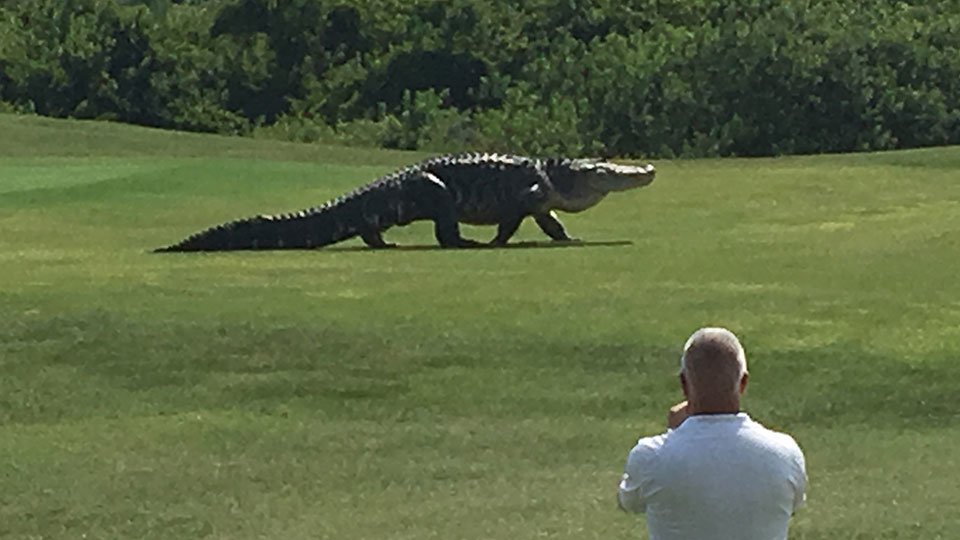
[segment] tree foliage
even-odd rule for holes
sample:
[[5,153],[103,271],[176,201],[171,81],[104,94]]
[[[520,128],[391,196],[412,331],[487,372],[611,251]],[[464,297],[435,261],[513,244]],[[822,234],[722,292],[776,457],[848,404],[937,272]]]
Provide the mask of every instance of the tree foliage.
[[0,98],[4,109],[83,118],[107,118],[153,126],[308,140],[341,140],[353,143],[434,150],[481,149],[539,153],[642,155],[762,155],[884,149],[960,143],[960,0],[929,2],[894,0],[633,0],[530,0],[526,2],[475,0],[0,0]]

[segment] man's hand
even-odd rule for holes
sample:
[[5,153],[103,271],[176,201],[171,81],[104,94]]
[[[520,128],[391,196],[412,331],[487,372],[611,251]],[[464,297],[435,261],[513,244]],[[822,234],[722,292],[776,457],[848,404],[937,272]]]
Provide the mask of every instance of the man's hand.
[[667,416],[667,425],[668,429],[675,429],[681,425],[686,420],[689,415],[688,408],[688,401],[683,401],[671,407]]

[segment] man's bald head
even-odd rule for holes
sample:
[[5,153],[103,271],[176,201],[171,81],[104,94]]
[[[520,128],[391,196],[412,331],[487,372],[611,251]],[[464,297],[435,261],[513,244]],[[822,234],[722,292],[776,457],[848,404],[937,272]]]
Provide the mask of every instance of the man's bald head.
[[697,330],[686,342],[681,360],[681,374],[690,386],[693,393],[707,399],[739,394],[742,390],[741,381],[747,373],[745,352],[737,337],[727,329],[710,327]]

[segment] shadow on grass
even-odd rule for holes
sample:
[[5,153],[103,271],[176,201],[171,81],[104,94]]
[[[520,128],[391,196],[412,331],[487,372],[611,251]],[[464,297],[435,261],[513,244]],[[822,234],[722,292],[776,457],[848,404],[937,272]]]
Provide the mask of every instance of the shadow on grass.
[[546,241],[527,241],[508,244],[504,246],[498,246],[486,244],[465,248],[447,248],[434,244],[395,245],[387,248],[372,248],[364,245],[319,247],[251,248],[235,248],[227,250],[214,250],[180,251],[163,248],[150,249],[149,253],[213,253],[246,252],[319,251],[346,253],[351,252],[392,252],[401,251],[405,252],[430,251],[458,252],[484,250],[539,249],[556,249],[602,247],[616,247],[633,245],[634,241],[626,240],[615,240],[613,241],[580,241],[568,242]]
[[960,364],[938,355],[908,363],[897,357],[868,352],[853,343],[839,343],[825,347],[786,351],[765,351],[761,354],[776,361],[765,360],[751,381],[754,395],[763,401],[768,408],[764,413],[775,422],[784,425],[870,425],[905,428],[932,427],[955,421],[957,414],[952,401],[943,397],[951,394],[960,374]]
[[[406,407],[449,403],[451,411],[467,414],[573,414],[619,419],[651,406],[651,400],[676,393],[675,346],[611,341],[600,337],[554,341],[531,335],[500,342],[466,331],[451,336],[452,341],[433,339],[428,332],[403,338],[400,334],[377,337],[377,324],[367,328],[306,319],[300,324],[271,321],[268,317],[234,323],[187,320],[139,320],[101,310],[39,318],[13,318],[0,329],[0,352],[5,356],[5,374],[0,384],[0,423],[57,421],[64,417],[149,410],[167,413],[204,408],[262,410],[288,406],[293,401],[326,414],[385,418]],[[756,349],[747,408],[772,426],[840,426],[861,425],[908,429],[943,426],[958,420],[953,396],[960,367],[950,356],[937,354],[910,360],[865,350],[856,342],[839,342],[828,346],[792,350]],[[498,402],[475,409],[461,397],[466,393],[499,395]]]
[[406,251],[447,251],[451,252],[483,250],[536,249],[554,249],[600,247],[612,247],[634,245],[631,240],[617,240],[615,241],[579,241],[575,242],[529,241],[513,243],[502,246],[497,246],[486,244],[477,247],[455,249],[445,248],[435,244],[398,245],[393,247],[380,249],[363,246],[348,246],[321,248],[326,251],[345,252],[373,252]]

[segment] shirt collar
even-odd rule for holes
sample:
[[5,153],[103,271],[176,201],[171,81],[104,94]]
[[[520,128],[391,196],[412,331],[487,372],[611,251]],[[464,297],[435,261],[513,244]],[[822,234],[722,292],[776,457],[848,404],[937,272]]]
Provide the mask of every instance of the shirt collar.
[[738,413],[710,414],[700,414],[689,416],[683,423],[681,427],[686,424],[692,422],[695,424],[710,424],[728,422],[739,422],[751,420],[748,414],[744,412],[740,412]]

